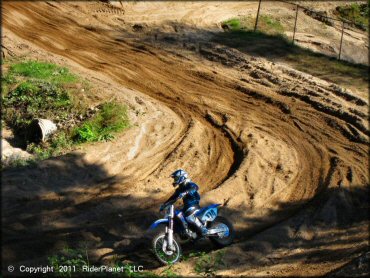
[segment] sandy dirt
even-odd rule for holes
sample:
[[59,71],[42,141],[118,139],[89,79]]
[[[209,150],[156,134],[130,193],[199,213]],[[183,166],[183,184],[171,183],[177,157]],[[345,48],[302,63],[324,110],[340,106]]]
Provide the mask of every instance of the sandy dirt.
[[[172,171],[181,167],[191,173],[192,179],[201,186],[202,204],[219,203],[224,205],[221,212],[232,220],[237,231],[236,243],[225,249],[224,264],[216,272],[221,275],[272,276],[321,275],[334,272],[368,250],[369,167],[368,156],[368,101],[363,96],[366,92],[359,94],[277,63],[248,56],[236,50],[210,42],[200,44],[198,38],[207,38],[210,26],[238,14],[245,8],[240,2],[216,9],[221,3],[194,2],[185,4],[171,3],[172,14],[165,11],[162,3],[129,3],[122,7],[96,2],[4,2],[2,12],[2,42],[8,54],[49,61],[68,67],[94,84],[96,89],[90,98],[97,101],[114,98],[129,105],[132,126],[113,141],[88,145],[68,155],[43,161],[35,167],[6,170],[2,173],[3,266],[41,263],[64,246],[87,246],[91,260],[103,262],[115,255],[158,272],[163,270],[146,249],[143,238],[150,223],[157,218],[159,205],[173,190],[169,176]],[[175,265],[175,270],[184,275],[194,275],[195,258]],[[185,252],[201,248],[210,251],[208,247],[187,247]]]

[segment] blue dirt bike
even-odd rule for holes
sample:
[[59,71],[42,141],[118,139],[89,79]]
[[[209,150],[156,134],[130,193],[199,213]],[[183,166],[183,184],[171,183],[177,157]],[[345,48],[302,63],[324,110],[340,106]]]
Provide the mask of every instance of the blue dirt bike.
[[209,238],[217,247],[223,247],[231,244],[234,238],[234,230],[232,224],[225,218],[218,215],[218,207],[221,204],[214,204],[200,209],[194,214],[202,223],[207,229],[205,236],[193,231],[196,230],[190,226],[185,219],[183,212],[180,210],[175,209],[173,203],[164,209],[164,218],[155,221],[150,227],[150,229],[154,229],[160,226],[164,226],[166,229],[160,229],[153,238],[152,243],[152,247],[155,255],[160,262],[164,264],[172,264],[177,262],[181,259],[182,252],[180,244],[180,240],[184,241],[193,240],[195,241],[200,239]]

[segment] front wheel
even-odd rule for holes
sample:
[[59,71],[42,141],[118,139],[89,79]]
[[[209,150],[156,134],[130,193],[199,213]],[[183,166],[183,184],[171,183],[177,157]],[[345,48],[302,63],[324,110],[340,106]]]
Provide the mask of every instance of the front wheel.
[[223,217],[219,216],[217,216],[215,220],[211,222],[209,227],[208,228],[208,229],[221,228],[226,228],[227,226],[227,232],[223,233],[218,234],[220,235],[210,237],[210,239],[216,246],[220,247],[224,247],[229,245],[233,242],[235,235],[234,229],[233,226],[230,221]]
[[173,249],[171,250],[167,247],[167,243],[166,236],[165,232],[159,232],[153,239],[152,244],[154,253],[158,260],[162,263],[166,265],[171,264],[173,264],[179,261],[181,257],[182,253],[182,251],[180,245],[174,236],[173,241]]

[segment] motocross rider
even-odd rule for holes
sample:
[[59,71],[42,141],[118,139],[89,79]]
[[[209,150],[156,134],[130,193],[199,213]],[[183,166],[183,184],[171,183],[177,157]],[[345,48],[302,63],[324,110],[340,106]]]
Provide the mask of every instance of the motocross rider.
[[184,205],[182,210],[184,214],[185,218],[187,222],[194,225],[197,229],[199,234],[204,235],[207,233],[207,229],[195,215],[198,210],[199,210],[200,206],[199,207],[200,196],[198,192],[199,186],[191,181],[188,177],[188,173],[182,169],[178,169],[170,175],[174,180],[173,185],[174,187],[178,186],[173,195],[161,206],[160,211],[169,205],[175,203],[179,199],[183,198],[183,203]]

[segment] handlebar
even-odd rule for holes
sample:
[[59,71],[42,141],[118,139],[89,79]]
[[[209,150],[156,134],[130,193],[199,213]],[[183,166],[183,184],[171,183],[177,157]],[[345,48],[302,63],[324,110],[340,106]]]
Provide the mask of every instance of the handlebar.
[[162,204],[160,208],[160,212],[163,212],[163,210],[166,214],[167,212],[167,211],[172,205],[173,207],[173,203],[171,204],[166,204],[168,205]]

